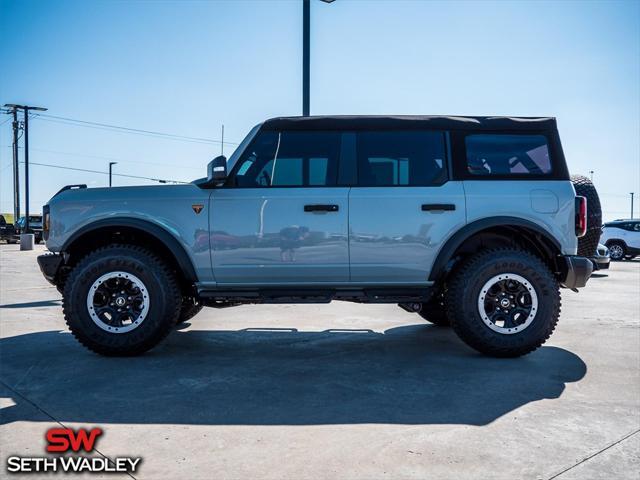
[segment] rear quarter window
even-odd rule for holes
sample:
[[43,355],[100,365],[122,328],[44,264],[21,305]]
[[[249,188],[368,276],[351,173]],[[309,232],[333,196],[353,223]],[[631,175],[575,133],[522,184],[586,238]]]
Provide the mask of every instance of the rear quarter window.
[[539,176],[550,175],[552,171],[552,164],[549,152],[549,146],[546,136],[534,134],[470,134],[465,137],[466,167],[468,175],[482,177],[492,177],[496,176],[505,177]]

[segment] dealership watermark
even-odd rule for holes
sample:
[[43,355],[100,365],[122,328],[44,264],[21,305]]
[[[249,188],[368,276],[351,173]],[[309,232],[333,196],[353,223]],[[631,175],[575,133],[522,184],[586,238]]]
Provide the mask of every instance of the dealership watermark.
[[52,456],[32,457],[8,456],[6,468],[8,473],[45,473],[49,472],[78,473],[135,473],[141,462],[142,457],[117,457],[112,459],[99,456],[89,456],[80,452],[92,453],[95,449],[98,439],[104,432],[101,428],[83,429],[74,430],[69,428],[57,428],[47,430],[45,437],[47,443],[45,451],[49,453],[72,454],[68,456]]

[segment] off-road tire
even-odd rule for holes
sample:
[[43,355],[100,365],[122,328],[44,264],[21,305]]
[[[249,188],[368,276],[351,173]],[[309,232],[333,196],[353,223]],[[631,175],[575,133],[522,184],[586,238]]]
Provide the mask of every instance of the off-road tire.
[[418,312],[421,317],[429,322],[441,327],[450,327],[450,322],[447,316],[444,303],[444,293],[439,293],[429,300],[429,301],[422,304],[420,312]]
[[609,241],[605,244],[609,250],[609,256],[612,261],[621,261],[625,259],[627,255],[627,251],[625,243],[621,241],[613,240],[614,241]]
[[591,257],[595,255],[601,234],[602,220],[602,213],[600,201],[595,187],[589,178],[579,175],[572,175],[571,180],[577,195],[586,197],[587,201],[587,229],[585,235],[578,239],[578,248],[577,252],[578,256]]
[[[176,323],[182,302],[181,292],[174,275],[165,263],[147,249],[136,246],[113,244],[99,249],[85,256],[71,271],[65,283],[63,298],[63,309],[65,320],[71,332],[82,345],[99,354],[110,356],[129,356],[138,355],[154,347],[171,332]],[[113,333],[103,330],[92,319],[87,308],[87,296],[92,284],[101,276],[112,271],[128,272],[139,278],[145,284],[149,298],[149,308],[145,319],[134,329],[125,333]]]
[[183,299],[181,308],[177,323],[178,324],[184,323],[194,317],[203,309],[203,305],[198,303],[194,303],[193,298],[189,297],[184,297]]
[[[454,330],[463,341],[473,348],[484,354],[496,357],[518,357],[534,351],[548,339],[556,326],[560,313],[561,301],[558,282],[546,264],[537,257],[526,251],[516,248],[499,248],[482,251],[468,258],[451,276],[445,296],[446,311]],[[524,277],[535,289],[538,299],[537,311],[530,325],[517,333],[508,334],[496,332],[484,323],[480,315],[478,304],[480,292],[485,283],[500,273],[511,273]]]

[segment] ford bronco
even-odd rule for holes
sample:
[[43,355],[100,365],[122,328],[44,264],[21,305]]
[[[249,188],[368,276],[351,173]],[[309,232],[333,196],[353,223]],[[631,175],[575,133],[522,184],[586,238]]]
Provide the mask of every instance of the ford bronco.
[[50,253],[37,258],[44,276],[62,292],[64,316],[72,333],[85,347],[105,355],[137,355],[155,346],[179,323],[191,318],[203,307],[225,308],[248,303],[324,303],[336,300],[395,304],[438,325],[450,325],[464,342],[484,354],[502,357],[521,356],[541,346],[554,331],[560,312],[560,287],[575,290],[585,285],[592,272],[592,262],[578,254],[578,240],[587,229],[587,198],[577,195],[571,182],[554,118],[407,116],[328,116],[272,118],[254,127],[228,160],[219,156],[209,164],[207,177],[183,185],[106,188],[65,187],[44,206],[44,236]]

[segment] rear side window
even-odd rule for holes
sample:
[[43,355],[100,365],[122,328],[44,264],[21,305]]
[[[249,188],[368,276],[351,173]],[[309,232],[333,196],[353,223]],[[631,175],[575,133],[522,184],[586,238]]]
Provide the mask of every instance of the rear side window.
[[297,131],[293,132],[261,132],[240,159],[234,182],[236,186],[257,188],[264,187],[285,187],[330,186],[336,185],[338,166],[341,144],[341,134],[334,132],[312,132]]
[[357,133],[358,181],[358,186],[423,186],[440,185],[446,181],[447,176],[444,133],[429,131],[375,131]]
[[552,170],[548,144],[544,135],[478,134],[470,134],[465,137],[467,168],[469,174],[481,176],[510,175],[541,175],[550,174]]

